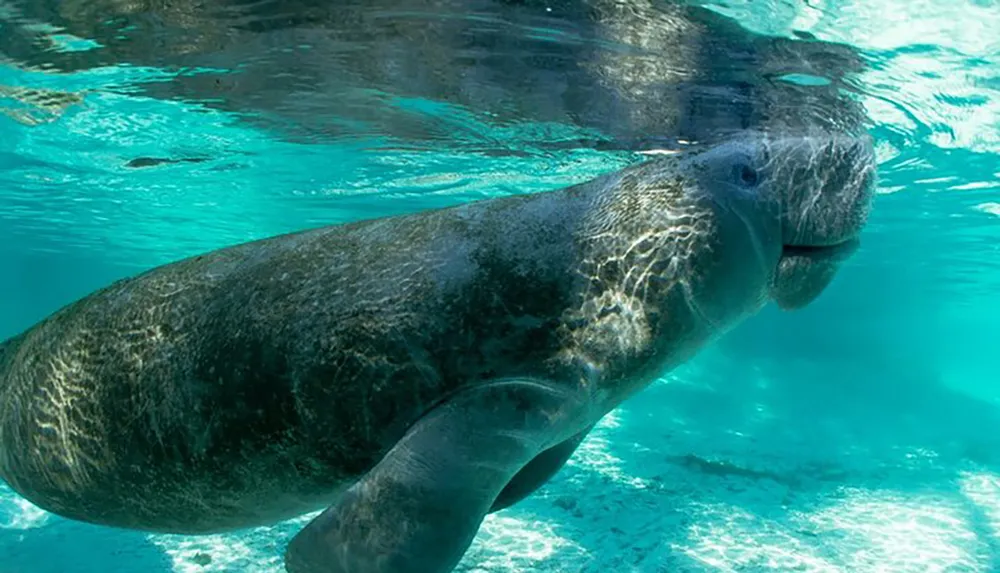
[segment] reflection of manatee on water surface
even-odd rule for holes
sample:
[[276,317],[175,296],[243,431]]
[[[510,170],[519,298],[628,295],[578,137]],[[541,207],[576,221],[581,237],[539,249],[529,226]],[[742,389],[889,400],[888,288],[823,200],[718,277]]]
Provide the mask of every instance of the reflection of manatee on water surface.
[[[853,47],[821,41],[761,36],[714,12],[679,1],[627,0],[376,0],[252,2],[221,0],[138,2],[119,0],[64,0],[42,3],[31,0],[6,0],[7,12],[16,13],[0,38],[0,54],[35,67],[68,72],[119,64],[185,71],[176,77],[136,85],[147,96],[194,101],[236,113],[288,137],[312,141],[338,137],[383,138],[412,145],[440,142],[490,151],[497,146],[518,146],[480,125],[480,120],[503,128],[512,124],[546,122],[588,129],[574,136],[537,129],[516,133],[530,145],[638,150],[669,145],[675,140],[706,141],[745,129],[781,131],[805,126],[854,130],[864,119],[847,78],[862,70],[864,63]],[[38,20],[99,44],[88,51],[47,50],[39,28],[19,24]],[[794,74],[822,77],[826,84],[805,86],[779,80]],[[471,121],[453,107],[440,108],[448,103],[475,116]]]
[[775,136],[749,133],[640,164],[562,190],[474,202],[454,207],[309,230],[225,248],[156,268],[109,286],[65,307],[0,347],[0,475],[15,491],[42,508],[66,517],[97,524],[150,531],[201,534],[268,524],[327,507],[290,542],[284,559],[289,573],[447,573],[460,561],[486,514],[519,502],[556,473],[597,421],[628,398],[772,300],[791,309],[817,298],[855,244],[866,220],[875,176],[871,141],[842,135]]

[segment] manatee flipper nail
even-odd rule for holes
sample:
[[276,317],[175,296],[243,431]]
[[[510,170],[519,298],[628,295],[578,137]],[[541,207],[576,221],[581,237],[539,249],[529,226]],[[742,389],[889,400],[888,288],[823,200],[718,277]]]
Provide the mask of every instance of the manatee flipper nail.
[[531,381],[502,382],[465,391],[437,407],[415,424],[373,469],[291,540],[284,558],[288,573],[447,573],[456,566],[475,537],[481,523],[499,495],[518,472],[563,433],[579,415],[574,413],[582,404],[557,387]]
[[513,477],[494,502],[488,513],[497,512],[517,503],[530,495],[547,482],[563,467],[592,429],[593,424],[575,436],[544,451],[533,459]]

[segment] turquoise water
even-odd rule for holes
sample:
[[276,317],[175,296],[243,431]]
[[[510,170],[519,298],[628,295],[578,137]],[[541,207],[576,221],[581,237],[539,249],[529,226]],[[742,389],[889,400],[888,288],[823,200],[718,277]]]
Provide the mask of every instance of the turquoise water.
[[[793,51],[813,38],[853,47],[863,64],[840,85],[866,114],[880,162],[879,197],[861,249],[820,299],[802,311],[787,314],[771,307],[607,417],[550,484],[514,508],[489,517],[459,570],[492,573],[522,571],[666,571],[1000,572],[1000,305],[1000,4],[993,0],[819,0],[706,3],[757,37],[783,38]],[[469,66],[461,80],[438,77],[458,65],[444,56],[426,84],[334,63],[389,57],[374,47],[394,44],[329,37],[329,21],[241,20],[228,37],[204,15],[195,4],[166,8],[106,1],[85,5],[75,2],[0,2],[0,339],[15,334],[62,306],[115,279],[204,250],[302,228],[561,187],[622,167],[702,129],[659,121],[657,111],[619,103],[596,112],[563,113],[546,94],[571,91],[555,72],[541,80],[516,68],[508,75]],[[0,573],[97,572],[280,571],[281,549],[307,518],[232,535],[193,537],[139,534],[74,523],[46,513],[0,487]],[[403,37],[468,30],[534,42],[467,46],[478,57],[566,57],[590,38],[579,25],[498,17],[484,0],[467,12],[431,17],[385,9]],[[685,72],[640,24],[664,25],[645,15],[620,31],[619,44],[594,44],[625,90],[668,85]],[[830,84],[816,66],[780,65],[768,71],[812,94]],[[729,126],[731,101],[704,121]],[[314,14],[317,4],[302,4],[297,14]]]

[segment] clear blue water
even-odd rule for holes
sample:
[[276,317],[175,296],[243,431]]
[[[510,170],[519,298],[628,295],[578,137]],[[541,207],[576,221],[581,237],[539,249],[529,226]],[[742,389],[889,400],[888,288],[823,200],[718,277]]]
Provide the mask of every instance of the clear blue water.
[[[1000,572],[1000,194],[1000,4],[994,0],[736,0],[705,4],[755,34],[784,38],[792,50],[811,37],[854,47],[865,65],[840,86],[863,106],[880,161],[879,197],[861,249],[818,302],[789,314],[770,307],[608,417],[552,482],[520,505],[490,517],[458,570],[493,573],[523,571],[665,571]],[[7,2],[0,2],[0,339],[15,334],[67,303],[115,279],[198,252],[296,229],[565,186],[642,159],[640,152],[701,129],[635,116],[634,101],[587,99],[570,115],[565,76],[549,71],[544,58],[570,58],[582,44],[621,91],[664,89],[684,80],[685,68],[653,40],[662,3],[629,2],[637,19],[597,43],[582,26],[560,24],[571,2],[553,2],[555,16],[496,15],[487,1],[442,15],[380,1],[382,22],[400,22],[394,36],[363,38],[332,34],[316,2],[261,16],[264,4],[179,4],[171,8],[121,2]],[[0,573],[109,572],[280,571],[280,550],[304,520],[228,535],[197,537],[149,535],[84,525],[47,514],[0,487]],[[508,64],[460,68],[444,35],[409,54],[404,40],[458,31],[494,39],[463,47],[462,57],[521,62],[533,75]],[[767,71],[812,92],[830,84],[814,67],[785,65]],[[713,120],[726,128],[733,102],[724,98]],[[350,67],[362,60],[395,62],[374,72]],[[212,20],[232,17],[226,34]]]

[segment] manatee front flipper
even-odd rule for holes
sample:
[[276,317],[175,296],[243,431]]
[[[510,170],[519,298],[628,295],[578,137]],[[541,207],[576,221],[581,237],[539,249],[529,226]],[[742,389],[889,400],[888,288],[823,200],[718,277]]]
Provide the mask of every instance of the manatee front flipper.
[[594,426],[590,426],[573,437],[542,452],[533,459],[512,478],[496,499],[488,512],[492,513],[505,509],[527,497],[543,485],[559,471],[572,455]]
[[460,561],[498,495],[524,466],[552,444],[571,438],[586,415],[587,399],[551,384],[519,380],[499,382],[462,392],[437,407],[416,423],[373,469],[292,539],[285,554],[288,573],[448,573]]

